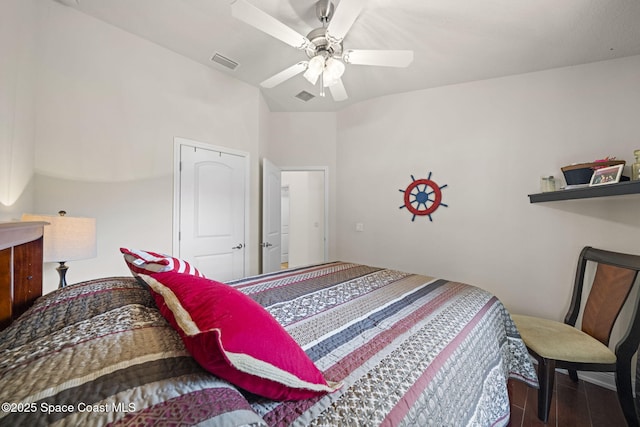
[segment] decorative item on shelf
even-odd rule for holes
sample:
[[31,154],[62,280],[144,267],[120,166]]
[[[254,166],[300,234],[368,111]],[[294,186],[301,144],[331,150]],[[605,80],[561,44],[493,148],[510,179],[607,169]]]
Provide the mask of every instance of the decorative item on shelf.
[[555,177],[552,175],[544,175],[546,176],[541,176],[540,180],[541,192],[549,192],[556,191]]
[[404,189],[398,190],[404,194],[404,204],[399,207],[401,209],[406,208],[413,214],[412,221],[415,221],[416,216],[428,216],[429,220],[433,221],[431,215],[439,206],[449,207],[442,202],[442,194],[441,190],[447,186],[447,184],[440,186],[430,179],[432,174],[430,171],[426,179],[420,179],[416,180],[412,174],[411,176],[412,182]]
[[65,211],[59,211],[57,216],[28,214],[23,214],[22,221],[44,221],[50,223],[44,227],[44,257],[43,262],[58,262],[60,266],[56,268],[59,274],[59,288],[67,286],[66,273],[68,269],[65,263],[71,261],[92,258],[97,255],[96,242],[96,220],[92,218],[68,217]]
[[635,161],[632,165],[632,180],[640,180],[640,149],[634,151]]
[[589,163],[574,164],[562,167],[561,169],[564,175],[567,185],[572,185],[589,184],[595,170],[601,168],[619,165],[624,166],[626,162],[623,160],[615,160],[615,157],[607,157],[607,158]]
[[599,168],[595,170],[590,181],[590,186],[595,186],[611,184],[619,182],[624,164],[619,164],[621,165],[611,166],[612,167]]

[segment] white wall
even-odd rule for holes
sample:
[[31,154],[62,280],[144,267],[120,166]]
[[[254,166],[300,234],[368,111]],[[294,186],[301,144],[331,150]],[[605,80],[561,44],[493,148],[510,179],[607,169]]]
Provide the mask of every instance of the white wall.
[[[251,224],[258,224],[258,162],[260,94],[258,90],[124,31],[51,1],[38,2],[40,41],[38,71],[35,161],[36,177],[34,211],[51,215],[63,208],[69,215],[97,217],[99,256],[95,259],[70,263],[68,283],[101,276],[128,274],[118,249],[127,246],[167,252],[172,251],[173,165],[173,138],[177,136],[249,152],[251,157]],[[248,241],[252,273],[257,273],[257,226],[252,226]],[[45,268],[45,291],[55,287],[57,280],[53,264]]]
[[[337,202],[338,206],[337,245],[339,258],[472,283],[492,291],[512,310],[562,319],[568,305],[577,255],[583,246],[590,245],[606,249],[640,253],[640,197],[555,202],[530,205],[527,194],[538,192],[540,174],[560,174],[561,165],[613,156],[633,162],[633,150],[640,148],[640,56],[624,59],[439,88],[380,98],[345,109],[337,115]],[[443,186],[443,205],[432,214],[433,222],[419,216],[413,223],[407,209],[400,209],[404,189],[415,179],[426,178],[430,171],[436,184]],[[364,232],[355,232],[357,222],[364,223]]]
[[0,6],[0,221],[20,219],[22,212],[32,209],[33,203],[34,144],[35,102],[34,86],[36,79],[36,24],[35,3],[30,0],[2,0]]

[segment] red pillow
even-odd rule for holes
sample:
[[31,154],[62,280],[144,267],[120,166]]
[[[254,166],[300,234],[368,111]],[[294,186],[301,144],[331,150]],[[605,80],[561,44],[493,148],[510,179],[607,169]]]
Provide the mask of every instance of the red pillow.
[[210,372],[252,393],[275,400],[295,400],[311,398],[337,389],[342,385],[326,381],[320,371],[297,343],[275,319],[261,306],[246,295],[231,286],[200,277],[172,272],[163,272],[150,275],[139,275],[150,287],[160,311],[180,334],[188,350],[197,362]]
[[127,265],[134,276],[141,274],[152,274],[158,272],[173,271],[204,277],[202,273],[189,263],[183,260],[167,255],[154,252],[123,248],[119,248]]

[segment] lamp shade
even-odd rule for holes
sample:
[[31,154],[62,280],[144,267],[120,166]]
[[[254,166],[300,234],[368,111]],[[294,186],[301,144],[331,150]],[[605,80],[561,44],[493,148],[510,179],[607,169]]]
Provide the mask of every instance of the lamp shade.
[[44,262],[62,262],[92,258],[97,255],[96,236],[96,222],[95,218],[72,217],[60,215],[56,216],[27,214],[23,214],[22,221],[44,221],[50,223],[44,227]]

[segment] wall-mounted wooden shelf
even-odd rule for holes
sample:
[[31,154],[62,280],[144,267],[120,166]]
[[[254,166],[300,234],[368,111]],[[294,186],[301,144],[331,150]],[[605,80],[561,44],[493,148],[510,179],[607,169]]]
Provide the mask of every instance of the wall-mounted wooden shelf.
[[628,181],[624,182],[599,186],[570,189],[551,192],[539,193],[529,195],[530,203],[534,203],[554,201],[591,198],[625,195],[634,194],[640,194],[640,181]]

